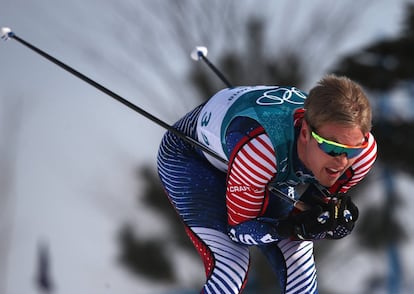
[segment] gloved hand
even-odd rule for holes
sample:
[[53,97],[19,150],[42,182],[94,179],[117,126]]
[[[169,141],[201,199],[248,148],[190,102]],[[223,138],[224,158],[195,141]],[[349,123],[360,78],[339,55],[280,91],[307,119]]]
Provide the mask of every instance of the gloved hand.
[[301,200],[310,206],[321,206],[324,211],[331,211],[332,200],[335,204],[333,219],[333,229],[326,232],[326,238],[337,239],[342,238],[351,233],[359,214],[358,209],[348,194],[344,194],[330,195],[328,191],[321,187],[311,184],[303,194]]
[[337,206],[337,211],[336,222],[337,224],[334,230],[327,232],[327,238],[335,239],[339,239],[349,235],[352,231],[359,216],[359,211],[356,205],[352,201],[350,197],[346,194],[341,194],[337,196],[338,198],[336,208]]
[[358,209],[347,194],[341,194],[331,198],[317,195],[308,198],[308,204],[311,204],[311,209],[305,211],[293,213],[284,219],[274,220],[267,218],[260,218],[261,221],[272,223],[281,237],[285,238],[292,237],[296,239],[309,240],[314,240],[326,238],[335,239],[342,238],[351,233],[355,223],[358,218]]
[[327,203],[323,203],[323,205],[314,205],[311,209],[297,213],[293,213],[286,218],[279,221],[277,228],[278,233],[282,236],[287,237],[292,237],[296,239],[306,240],[310,239],[314,240],[317,239],[321,239],[325,237],[328,231],[333,231],[336,227],[335,213],[336,201],[331,200]]

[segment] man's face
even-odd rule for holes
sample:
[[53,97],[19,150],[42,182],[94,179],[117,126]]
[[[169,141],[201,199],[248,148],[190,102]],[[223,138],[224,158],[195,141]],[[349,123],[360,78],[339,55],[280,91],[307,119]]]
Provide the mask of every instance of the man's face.
[[[311,134],[310,126],[304,120],[302,126],[298,140],[298,150],[299,158],[303,163],[314,175],[318,182],[324,186],[329,187],[333,185],[345,171],[347,169],[354,163],[357,157],[348,159],[344,153],[338,156],[332,156],[325,153],[318,145],[318,143]],[[331,124],[326,124],[314,131],[320,136],[328,140],[342,144],[352,146],[360,146],[364,141],[364,135],[358,127],[352,127],[340,125],[340,124],[333,123]]]

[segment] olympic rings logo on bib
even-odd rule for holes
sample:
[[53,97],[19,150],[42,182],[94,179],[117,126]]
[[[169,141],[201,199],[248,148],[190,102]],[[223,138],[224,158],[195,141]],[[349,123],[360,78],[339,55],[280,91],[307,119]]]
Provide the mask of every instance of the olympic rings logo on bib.
[[298,105],[303,104],[307,96],[302,92],[298,89],[294,87],[290,88],[280,87],[279,88],[270,90],[263,93],[263,95],[256,99],[256,104],[264,106],[275,105],[279,105],[285,102]]

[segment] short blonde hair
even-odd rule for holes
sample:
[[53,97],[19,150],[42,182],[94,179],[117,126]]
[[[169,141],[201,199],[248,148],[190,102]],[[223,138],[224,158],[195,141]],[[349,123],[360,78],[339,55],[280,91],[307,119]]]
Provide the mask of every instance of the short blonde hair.
[[353,127],[358,126],[364,134],[370,131],[372,127],[372,110],[368,99],[360,85],[346,77],[341,77],[331,74],[321,79],[315,87],[311,89],[304,105],[305,110],[305,119],[310,126],[316,129],[326,123],[336,123],[347,126]]

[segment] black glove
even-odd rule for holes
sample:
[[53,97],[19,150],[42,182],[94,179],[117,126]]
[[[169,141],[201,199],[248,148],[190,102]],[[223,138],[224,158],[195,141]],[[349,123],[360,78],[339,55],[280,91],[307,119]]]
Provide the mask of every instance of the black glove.
[[327,231],[326,238],[337,239],[342,238],[351,233],[355,223],[358,218],[358,209],[347,194],[343,194],[331,195],[327,189],[315,184],[311,184],[301,196],[301,200],[310,206],[320,205],[324,211],[331,211],[332,200],[335,203],[334,214],[332,213],[334,225],[332,230]]
[[309,210],[297,213],[293,213],[285,219],[279,220],[277,228],[278,233],[284,237],[292,237],[298,239],[316,240],[325,238],[334,239],[340,239],[350,234],[353,229],[359,214],[358,209],[349,196],[345,194],[340,194],[333,197],[327,197],[314,194],[315,195],[308,195],[307,199],[312,208]]
[[322,205],[314,205],[311,209],[294,214],[292,214],[286,218],[279,221],[277,228],[279,234],[284,237],[292,237],[296,239],[306,240],[310,239],[312,240],[325,238],[327,232],[335,230],[337,223],[334,216],[335,212],[336,203],[333,199]]
[[352,201],[350,197],[346,194],[339,194],[337,197],[337,213],[336,220],[337,224],[334,230],[327,232],[327,238],[335,239],[339,239],[349,235],[352,231],[359,216],[359,211],[356,205]]

